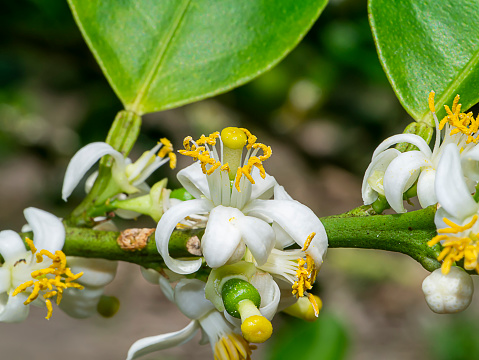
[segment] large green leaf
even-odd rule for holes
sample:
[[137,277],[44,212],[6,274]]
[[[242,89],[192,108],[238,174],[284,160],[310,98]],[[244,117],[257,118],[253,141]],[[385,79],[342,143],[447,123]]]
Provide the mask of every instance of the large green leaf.
[[[479,98],[479,1],[475,0],[369,0],[370,21],[380,60],[389,79],[401,103],[414,119],[420,120],[428,114],[427,96],[431,90],[435,90],[437,110],[444,104],[450,104],[455,95],[459,93],[464,110],[477,103]],[[441,110],[440,116],[445,113]]]
[[113,0],[68,0],[75,18],[89,46],[114,90],[126,108],[140,114],[175,107],[226,91],[250,80],[272,67],[288,53],[299,42],[315,21],[326,4],[327,0]]

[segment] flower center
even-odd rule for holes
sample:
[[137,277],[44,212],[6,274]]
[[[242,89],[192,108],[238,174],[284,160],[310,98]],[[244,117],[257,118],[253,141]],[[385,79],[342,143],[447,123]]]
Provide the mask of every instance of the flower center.
[[[240,192],[240,182],[243,175],[254,185],[255,182],[251,174],[254,167],[258,168],[262,178],[265,178],[266,174],[262,163],[271,156],[272,152],[271,147],[256,142],[257,138],[246,129],[233,127],[227,127],[221,133],[221,137],[219,131],[206,136],[202,135],[197,141],[193,141],[192,137],[186,137],[183,143],[185,150],[178,150],[180,154],[191,157],[196,161],[200,161],[201,167],[204,174],[211,175],[217,168],[228,173],[230,180],[234,180],[234,186]],[[221,142],[221,159],[215,147],[218,137]],[[246,155],[243,160],[243,150],[246,145]],[[263,155],[257,155],[261,149]]]
[[[452,107],[450,109],[446,104],[444,107],[447,114],[439,123],[439,130],[442,130],[447,123],[451,126],[450,136],[460,133],[467,136],[466,144],[479,142],[479,137],[475,136],[479,129],[479,115],[475,120],[472,112],[467,113],[461,113],[461,104],[459,104],[460,95],[456,95],[453,101]],[[434,93],[432,90],[428,99],[429,107],[432,113],[435,113],[434,97]]]
[[[49,267],[31,272],[32,280],[26,282],[18,286],[11,296],[15,296],[33,286],[31,293],[23,305],[28,305],[40,295],[40,291],[44,292],[42,295],[45,300],[48,312],[46,318],[50,320],[53,311],[51,302],[49,299],[55,296],[57,305],[61,302],[63,290],[67,288],[72,288],[83,289],[83,286],[73,282],[83,275],[83,272],[75,275],[66,266],[66,257],[64,253],[58,250],[53,254],[47,250],[43,249],[36,253],[37,263],[43,262],[43,256],[50,258],[53,262]],[[33,255],[37,252],[32,240],[27,238],[26,241]]]
[[431,239],[428,243],[429,246],[433,246],[441,241],[444,248],[439,255],[437,259],[439,261],[443,261],[441,268],[443,274],[448,274],[453,263],[464,258],[464,268],[468,270],[475,270],[479,273],[478,259],[479,251],[479,233],[474,234],[471,230],[467,236],[455,236],[450,234],[458,234],[470,230],[478,220],[478,216],[475,214],[470,222],[463,226],[456,224],[447,218],[443,218],[443,220],[450,228],[438,229],[438,235]]

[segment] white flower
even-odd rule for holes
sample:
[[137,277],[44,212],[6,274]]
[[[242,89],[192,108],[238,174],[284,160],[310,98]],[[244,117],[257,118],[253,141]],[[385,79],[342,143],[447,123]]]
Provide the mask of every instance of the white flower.
[[453,266],[448,274],[443,274],[440,268],[434,271],[423,281],[422,287],[427,304],[433,312],[441,314],[447,314],[460,312],[464,310],[470,305],[474,289],[473,282],[471,276],[461,269],[457,267]]
[[[239,260],[244,256],[246,245],[258,264],[264,264],[275,244],[280,247],[297,242],[301,247],[309,234],[316,232],[317,236],[308,251],[318,266],[322,264],[322,259],[327,247],[327,235],[321,222],[310,209],[287,196],[268,200],[274,192],[282,195],[285,191],[277,185],[275,179],[265,173],[262,164],[271,154],[271,149],[262,144],[256,143],[256,138],[245,129],[225,128],[220,138],[217,132],[208,137],[202,136],[196,143],[189,138],[185,139],[185,149],[181,153],[200,161],[178,172],[178,179],[188,192],[196,198],[171,207],[163,216],[157,226],[156,241],[159,251],[168,267],[177,273],[188,274],[196,271],[201,267],[202,259],[189,261],[172,259],[168,254],[168,245],[171,234],[177,223],[192,214],[209,214],[206,230],[201,242],[202,251],[208,265],[214,269]],[[246,144],[246,156],[242,156]],[[218,139],[219,151],[215,146]],[[260,149],[264,155],[257,155]]]
[[[373,153],[372,160],[365,173],[362,186],[362,195],[364,203],[368,205],[372,203],[377,199],[379,194],[384,195],[392,208],[399,213],[406,212],[403,203],[403,194],[417,181],[417,194],[420,204],[423,208],[436,203],[437,199],[434,189],[434,183],[438,164],[445,147],[449,144],[453,144],[462,151],[461,156],[468,170],[467,175],[471,181],[479,181],[479,171],[471,166],[469,159],[471,151],[477,152],[476,148],[477,136],[477,121],[469,114],[460,113],[459,95],[455,98],[452,109],[446,108],[448,115],[439,123],[435,113],[434,102],[434,95],[432,91],[429,98],[430,108],[436,124],[436,138],[433,151],[430,150],[429,146],[423,138],[414,134],[401,134],[390,137],[381,143]],[[402,142],[410,143],[420,150],[410,151],[402,153],[389,147]],[[441,130],[445,125],[445,136],[441,143]],[[478,154],[474,157],[479,158]]]
[[104,292],[104,287],[110,283],[114,278],[116,274],[118,262],[101,259],[75,257],[67,256],[67,263],[73,273],[83,273],[82,277],[76,281],[85,288],[81,289],[75,288],[69,288],[64,291],[62,300],[59,307],[70,316],[76,318],[87,318],[97,313],[97,307],[101,297]]
[[198,280],[190,280],[184,279],[177,284],[174,293],[174,299],[181,312],[193,320],[183,329],[176,332],[149,337],[139,340],[132,345],[128,353],[127,360],[132,360],[152,352],[180,345],[192,339],[200,328],[203,333],[203,339],[207,339],[210,343],[214,353],[215,359],[221,360],[240,359],[250,359],[252,349],[246,341],[238,333],[234,332],[233,328],[205,297],[204,289],[205,283]]
[[103,142],[97,142],[86,145],[75,154],[71,160],[67,168],[63,185],[62,194],[62,198],[66,201],[74,189],[90,168],[100,159],[106,155],[111,155],[113,159],[112,176],[120,190],[113,195],[119,192],[125,192],[129,194],[138,192],[143,185],[146,179],[158,168],[165,163],[169,161],[172,168],[176,167],[176,157],[172,150],[171,142],[164,138],[152,149],[144,153],[136,162],[132,163],[130,159],[125,157],[119,152],[109,145]]
[[[464,259],[464,268],[468,270],[475,270],[479,273],[478,257],[479,251],[479,205],[474,199],[468,187],[463,173],[459,151],[454,144],[448,144],[445,149],[439,164],[436,177],[435,188],[440,206],[435,215],[435,222],[438,229],[438,235],[429,242],[430,247],[440,242],[444,248],[437,260],[443,260],[442,269],[443,273],[447,274],[454,262]],[[477,150],[473,150],[469,154],[477,152]]]
[[[0,253],[5,261],[0,268],[0,321],[7,322],[21,322],[27,317],[29,309],[28,303],[34,300],[33,304],[49,306],[49,313],[51,313],[51,301],[44,297],[29,298],[33,291],[28,289],[15,295],[15,290],[24,285],[34,281],[32,273],[49,267],[52,263],[52,259],[46,256],[39,262],[31,250],[27,250],[21,238],[16,232],[10,230],[0,231]],[[52,254],[56,254],[64,246],[65,232],[62,222],[55,216],[37,208],[27,208],[24,212],[25,217],[33,230],[34,238],[30,244],[39,249],[47,251]],[[40,294],[46,295],[47,291],[41,289]]]

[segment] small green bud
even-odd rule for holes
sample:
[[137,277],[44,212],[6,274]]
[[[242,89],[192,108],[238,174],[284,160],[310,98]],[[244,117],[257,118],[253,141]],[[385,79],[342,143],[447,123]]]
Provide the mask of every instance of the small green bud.
[[385,210],[390,208],[390,206],[388,202],[385,197],[386,196],[380,195],[379,195],[377,200],[373,203],[371,205],[374,211],[378,214],[380,214]]
[[248,282],[244,280],[236,278],[232,278],[224,283],[221,290],[222,299],[226,310],[230,315],[237,318],[241,317],[238,310],[239,304],[242,300],[251,300],[258,309],[261,303],[261,298],[259,293],[255,287]]
[[114,296],[110,296],[102,295],[99,302],[97,306],[97,312],[103,317],[108,318],[112,317],[118,312],[120,305],[120,304],[119,300],[115,297]]

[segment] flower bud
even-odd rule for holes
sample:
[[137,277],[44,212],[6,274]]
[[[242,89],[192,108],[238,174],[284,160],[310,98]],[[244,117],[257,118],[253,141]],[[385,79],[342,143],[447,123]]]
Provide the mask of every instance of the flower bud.
[[426,301],[430,309],[435,313],[444,314],[461,312],[467,308],[471,302],[474,289],[472,280],[470,275],[466,273],[463,269],[453,266],[447,275],[443,274],[440,268],[431,273],[423,282],[422,287]]

